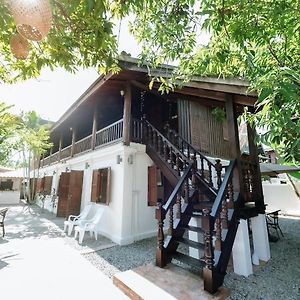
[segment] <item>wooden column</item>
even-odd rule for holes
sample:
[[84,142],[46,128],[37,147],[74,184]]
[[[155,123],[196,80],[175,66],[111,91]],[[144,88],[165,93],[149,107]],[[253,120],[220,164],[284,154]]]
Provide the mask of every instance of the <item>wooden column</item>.
[[58,161],[60,161],[61,157],[61,153],[63,142],[63,136],[61,133],[59,143],[59,154]]
[[71,157],[75,156],[74,155],[74,150],[76,139],[76,130],[73,126],[72,131],[72,136],[71,151]]
[[95,149],[96,141],[97,124],[97,117],[98,107],[96,106],[94,111],[93,118],[92,136],[91,143],[91,149],[93,150]]
[[241,156],[239,140],[239,136],[237,120],[237,115],[235,106],[233,96],[232,94],[227,94],[226,101],[226,115],[228,126],[228,133],[230,153],[230,159],[236,159],[237,163],[233,173],[233,180],[232,178],[233,186],[233,192],[239,192],[243,196],[243,180],[241,166]]
[[255,172],[253,180],[253,188],[256,206],[261,214],[265,212],[265,207],[263,193],[261,178],[260,166],[259,161],[257,147],[256,142],[255,144],[256,133],[255,129],[251,127],[249,123],[247,123],[247,131],[249,147],[250,157],[251,161],[255,164]]
[[128,146],[130,143],[131,115],[131,109],[132,95],[131,86],[129,82],[127,82],[126,85],[125,93],[124,98],[124,104],[123,123],[123,143]]

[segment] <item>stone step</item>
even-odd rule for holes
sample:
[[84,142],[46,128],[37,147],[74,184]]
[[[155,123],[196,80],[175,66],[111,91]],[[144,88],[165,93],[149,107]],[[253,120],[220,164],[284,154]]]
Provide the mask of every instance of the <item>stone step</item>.
[[176,300],[182,299],[197,300],[199,299],[208,300],[226,299],[229,295],[229,290],[223,287],[222,286],[216,294],[212,295],[205,291],[204,290],[203,282],[202,278],[181,267],[176,266],[172,264],[168,264],[165,268],[160,268],[150,264],[115,274],[113,278],[113,283],[118,287],[131,299],[139,300],[142,299],[153,300],[151,299]]

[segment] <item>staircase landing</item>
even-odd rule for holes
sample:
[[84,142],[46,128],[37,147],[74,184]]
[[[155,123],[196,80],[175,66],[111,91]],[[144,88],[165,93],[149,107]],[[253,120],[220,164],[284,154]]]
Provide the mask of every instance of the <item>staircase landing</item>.
[[205,291],[204,290],[202,279],[186,270],[177,266],[170,264],[164,268],[160,268],[150,264],[117,274],[113,278],[113,283],[118,287],[131,299],[146,299],[183,300],[200,300],[198,299],[219,300],[226,299],[229,295],[229,290],[223,287],[222,286],[216,294],[212,295]]

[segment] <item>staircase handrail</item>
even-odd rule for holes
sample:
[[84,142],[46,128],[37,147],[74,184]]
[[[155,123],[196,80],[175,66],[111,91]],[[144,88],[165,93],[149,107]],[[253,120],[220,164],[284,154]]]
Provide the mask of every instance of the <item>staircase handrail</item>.
[[174,205],[176,201],[177,194],[178,194],[182,186],[188,178],[190,175],[191,170],[193,167],[193,162],[191,162],[185,170],[183,174],[180,178],[178,182],[173,191],[169,197],[167,201],[162,207],[166,213],[170,209],[171,205]]
[[198,150],[193,147],[195,146],[193,146],[184,138],[174,130],[172,129],[168,129],[175,134],[176,134],[177,138],[180,139],[189,146],[194,153],[197,153],[200,157],[201,158],[206,161],[208,165],[211,165],[211,167],[215,167],[214,163],[213,163],[203,154]]
[[220,187],[216,198],[212,207],[211,212],[210,214],[214,221],[221,209],[222,202],[226,196],[228,185],[232,177],[234,168],[236,163],[236,160],[231,160],[229,165],[226,170],[226,172],[224,178]]
[[175,154],[177,154],[177,153],[186,157],[186,160],[189,164],[193,162],[193,161],[184,155],[171,141],[165,136],[154,126],[147,120],[145,120],[146,124],[154,130],[162,139],[162,140],[167,142],[168,146],[172,147],[175,151]]

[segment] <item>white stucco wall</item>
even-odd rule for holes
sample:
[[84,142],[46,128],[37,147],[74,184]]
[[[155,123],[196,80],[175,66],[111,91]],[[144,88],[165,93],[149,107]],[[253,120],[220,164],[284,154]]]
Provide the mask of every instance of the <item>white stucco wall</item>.
[[[53,177],[52,187],[57,190],[60,174],[68,168],[70,170],[83,170],[84,174],[82,190],[81,206],[81,210],[90,202],[91,196],[92,176],[93,170],[101,168],[111,167],[111,194],[109,206],[98,204],[100,206],[104,206],[105,210],[99,228],[99,233],[109,238],[113,241],[119,244],[127,244],[140,239],[152,236],[156,233],[157,229],[156,221],[154,216],[155,208],[147,206],[148,188],[148,166],[154,164],[145,152],[145,146],[133,143],[129,146],[124,146],[121,142],[108,147],[90,152],[68,160],[64,162],[43,168],[40,172],[41,176],[48,175]],[[56,214],[56,210],[51,203],[51,197],[47,196],[44,208]],[[122,159],[121,163],[117,164],[117,157],[119,154]]]
[[300,200],[293,189],[292,185],[288,183],[286,184],[280,184],[278,180],[276,183],[272,182],[273,183],[267,182],[263,182],[264,201],[267,206],[267,211],[281,210],[281,213],[291,215],[300,215]]
[[20,191],[0,191],[0,205],[9,205],[18,204],[20,201]]

